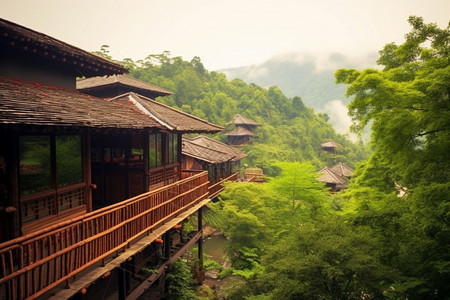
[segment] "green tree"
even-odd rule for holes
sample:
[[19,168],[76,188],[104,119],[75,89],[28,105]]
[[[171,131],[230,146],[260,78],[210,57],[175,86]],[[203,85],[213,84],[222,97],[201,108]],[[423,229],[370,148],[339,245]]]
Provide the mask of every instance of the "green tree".
[[282,241],[274,245],[263,258],[264,272],[259,276],[258,281],[262,291],[268,292],[274,299],[366,299],[383,298],[383,291],[385,296],[395,296],[394,291],[389,290],[389,270],[378,262],[371,239],[361,234],[354,232],[350,226],[346,224],[344,220],[337,217],[328,216],[315,222],[306,221],[297,224]]
[[166,274],[166,292],[165,299],[173,299],[188,300],[196,298],[194,293],[192,284],[193,278],[188,266],[180,260],[177,260],[171,264]]
[[[378,62],[383,68],[358,71],[353,69],[341,69],[335,73],[337,82],[348,84],[347,95],[354,98],[348,106],[354,124],[353,129],[358,132],[371,123],[371,145],[374,151],[371,158],[353,181],[351,198],[356,208],[354,216],[355,224],[364,226],[367,232],[378,236],[378,241],[387,255],[383,259],[386,264],[402,272],[403,276],[393,286],[404,292],[404,297],[434,299],[441,299],[450,297],[450,213],[449,181],[450,116],[450,25],[444,29],[438,28],[436,24],[425,24],[421,17],[409,17],[412,31],[406,35],[406,41],[398,46],[393,43],[387,45],[381,50]],[[396,188],[406,193],[401,198],[395,195]],[[396,223],[395,230],[389,227]]]

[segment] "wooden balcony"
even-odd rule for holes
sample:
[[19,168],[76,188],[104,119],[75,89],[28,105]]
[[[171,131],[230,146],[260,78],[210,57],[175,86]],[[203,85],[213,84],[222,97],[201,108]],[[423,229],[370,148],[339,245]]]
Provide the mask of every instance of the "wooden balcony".
[[70,220],[9,241],[0,245],[0,299],[14,299],[35,298],[65,282],[68,287],[72,279],[75,275],[101,261],[115,253],[125,250],[142,237],[159,228],[165,223],[183,214],[209,197],[208,180],[207,171],[199,173],[182,174],[182,179],[166,186],[151,191],[121,202]]

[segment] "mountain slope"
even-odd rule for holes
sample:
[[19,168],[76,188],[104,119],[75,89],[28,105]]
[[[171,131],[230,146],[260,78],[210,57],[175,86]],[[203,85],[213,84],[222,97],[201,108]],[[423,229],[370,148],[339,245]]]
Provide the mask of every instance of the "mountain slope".
[[221,70],[220,72],[225,73],[228,79],[240,78],[246,82],[254,83],[263,87],[277,86],[282,90],[285,95],[289,97],[300,96],[306,106],[312,107],[315,111],[327,113],[330,117],[330,121],[338,132],[342,133],[346,132],[350,123],[347,116],[346,105],[350,100],[345,97],[346,86],[335,84],[334,71],[340,68],[357,68],[374,66],[377,55],[376,53],[370,53],[357,57],[350,58],[338,53],[334,53],[324,56],[302,53],[288,53],[273,57],[262,64]]

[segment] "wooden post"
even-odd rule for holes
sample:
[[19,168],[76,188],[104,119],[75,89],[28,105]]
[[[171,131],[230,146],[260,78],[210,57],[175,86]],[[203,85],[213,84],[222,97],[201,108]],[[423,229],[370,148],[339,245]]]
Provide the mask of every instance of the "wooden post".
[[90,132],[86,130],[86,134],[82,134],[83,139],[82,143],[83,151],[82,150],[83,156],[83,160],[84,164],[83,168],[86,185],[85,193],[86,205],[86,212],[90,212],[93,210],[92,203],[92,185],[91,162],[91,140]]
[[179,167],[178,168],[178,180],[180,180],[182,175],[182,168],[183,170],[182,163],[182,134],[180,133],[178,134],[177,135],[177,162]]
[[163,236],[164,254],[164,258],[168,260],[169,258],[170,260],[170,247],[171,249],[170,240],[170,231],[166,231]]
[[8,135],[7,141],[10,137],[10,147],[6,147],[6,158],[7,162],[6,165],[8,177],[8,181],[10,196],[10,200],[9,205],[10,205],[16,208],[16,212],[8,216],[8,223],[12,218],[12,222],[8,225],[10,226],[8,234],[8,238],[11,239],[21,236],[21,224],[20,220],[21,208],[19,198],[19,188],[18,179],[20,174],[18,166],[20,165],[19,150],[19,138],[17,134]]
[[[198,242],[198,252],[199,266],[199,270],[203,270],[203,235],[198,239],[197,244]],[[202,208],[204,207],[200,207],[198,211],[198,230],[199,232],[202,231]]]
[[149,191],[149,172],[150,168],[149,155],[149,132],[144,132],[143,135],[143,152],[144,158],[143,156],[144,172],[144,190],[145,192]]
[[130,257],[122,264],[124,264],[125,272],[125,288],[126,294],[129,294],[131,291],[131,275],[133,271],[134,267],[134,257]]
[[125,276],[125,269],[124,271],[125,266],[123,262],[118,269],[118,297],[119,295],[118,299],[121,300],[125,300],[126,298]]

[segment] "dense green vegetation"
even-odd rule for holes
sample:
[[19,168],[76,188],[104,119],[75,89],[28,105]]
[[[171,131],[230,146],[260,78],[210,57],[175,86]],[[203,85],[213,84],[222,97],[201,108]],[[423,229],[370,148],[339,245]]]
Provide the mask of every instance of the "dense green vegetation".
[[[354,122],[354,130],[359,133],[367,124],[371,126],[370,156],[357,166],[347,191],[331,195],[317,180],[317,167],[342,160],[351,166],[366,158],[362,145],[355,145],[335,133],[326,121],[326,115],[317,115],[303,104],[299,97],[287,98],[275,87],[265,89],[238,79],[228,82],[222,74],[206,71],[198,58],[186,63],[180,58],[170,58],[168,53],[148,56],[144,61],[135,63],[128,60],[132,75],[172,90],[174,95],[160,100],[223,126],[236,112],[263,124],[258,131],[259,138],[246,149],[249,164],[262,167],[270,176],[265,184],[230,183],[206,218],[231,238],[227,252],[233,264],[228,272],[242,277],[247,282],[228,295],[233,299],[450,299],[450,182],[449,178],[450,120],[450,26],[442,30],[434,24],[424,24],[422,18],[410,17],[411,31],[402,45],[388,44],[380,52],[379,69],[343,69],[336,71],[336,82],[348,85],[347,94],[351,99],[349,110]],[[320,150],[319,143],[331,138],[344,146],[339,155],[332,156]],[[224,139],[219,133],[215,138]]]

